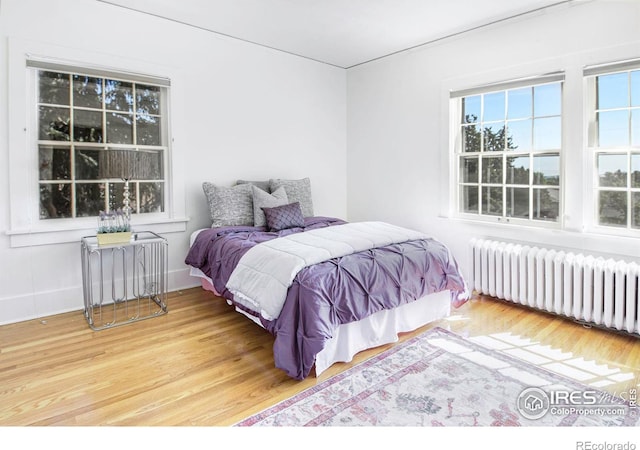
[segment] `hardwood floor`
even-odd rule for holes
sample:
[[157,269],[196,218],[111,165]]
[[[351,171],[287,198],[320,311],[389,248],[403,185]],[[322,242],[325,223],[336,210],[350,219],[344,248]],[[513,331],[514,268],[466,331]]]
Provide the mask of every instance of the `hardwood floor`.
[[[268,333],[234,311],[220,299],[199,288],[169,294],[169,314],[103,331],[91,331],[80,311],[0,327],[0,425],[68,425],[227,426],[295,394],[383,350],[386,346],[360,353],[352,363],[335,365],[318,378],[311,377],[303,381],[292,380],[274,366],[271,350],[273,339]],[[487,298],[474,298],[446,319],[402,336],[402,341],[436,325],[469,337],[508,333],[572,355],[619,369],[613,383],[602,388],[612,393],[629,392],[640,384],[640,338],[598,329],[589,329],[568,320]]]

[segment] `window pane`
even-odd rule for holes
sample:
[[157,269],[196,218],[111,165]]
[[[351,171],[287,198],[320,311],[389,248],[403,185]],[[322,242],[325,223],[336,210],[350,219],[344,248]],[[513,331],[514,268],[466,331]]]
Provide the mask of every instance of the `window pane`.
[[71,207],[71,184],[64,183],[66,184],[40,184],[40,219],[68,218],[72,216]]
[[627,154],[598,154],[598,163],[599,185],[603,187],[627,187]]
[[104,184],[98,183],[76,183],[76,217],[98,216],[101,210],[104,210],[105,206],[104,197]]
[[101,150],[82,148],[76,148],[75,161],[75,176],[77,180],[96,180],[100,178],[99,173],[99,157]]
[[[110,211],[114,211],[123,208],[124,204],[124,182],[109,182],[108,202]],[[136,184],[133,182],[129,182],[129,203],[132,210],[132,214],[136,212]]]
[[43,106],[39,106],[39,140],[70,141],[70,114],[68,108],[59,108]]
[[132,122],[133,116],[128,114],[109,113],[107,116],[107,142],[119,144],[133,144],[133,126]]
[[632,214],[631,218],[633,223],[631,224],[633,228],[640,228],[640,192],[634,192],[630,195],[632,195]]
[[491,215],[497,215],[501,216],[503,213],[502,208],[503,204],[502,193],[502,187],[483,187],[482,190],[483,195],[482,198],[482,214]]
[[511,119],[524,118],[531,118],[533,113],[532,102],[532,88],[528,87],[525,88],[508,91],[508,113],[507,118]]
[[533,183],[536,185],[559,185],[560,171],[560,160],[559,155],[545,155],[541,156],[534,156],[533,161],[534,178]]
[[483,136],[484,142],[484,151],[504,151],[506,147],[505,130],[505,126],[504,122],[498,122],[500,123],[485,124]]
[[79,142],[89,142],[100,143],[103,141],[102,136],[102,113],[98,111],[78,110],[74,110],[74,120],[73,124],[74,136],[74,141]]
[[160,132],[160,118],[146,115],[144,116],[137,116],[136,120],[137,132],[136,138],[139,145],[161,145]]
[[613,111],[601,112],[597,114],[598,119],[598,145],[601,147],[624,146],[629,144],[629,114],[628,110],[623,110],[621,111]]
[[461,165],[460,169],[461,173],[461,179],[463,183],[478,183],[478,157],[464,157],[460,159]]
[[508,217],[512,217],[528,219],[529,217],[529,188],[506,188],[506,205],[507,209],[506,214]]
[[66,147],[57,147],[45,145],[39,145],[39,180],[67,180],[71,178],[71,172],[70,167],[71,163],[70,152],[70,148]]
[[507,123],[508,137],[507,147],[510,149],[516,149],[520,151],[530,151],[532,147],[532,120],[522,120],[520,121],[511,121]]
[[636,109],[631,111],[631,146],[640,146],[640,109]]
[[485,122],[494,121],[505,120],[505,91],[500,91],[502,92],[498,92],[484,95],[484,111],[483,109],[484,116],[482,120]]
[[621,226],[625,227],[627,224],[627,192],[609,191],[600,191],[599,196],[599,215],[600,225]]
[[640,106],[640,70],[631,72],[631,106],[634,107]]
[[54,72],[38,71],[39,89],[39,102],[43,103],[61,105],[69,105],[69,92],[70,82],[68,74],[56,73]]
[[506,184],[522,184],[529,185],[529,156],[520,156],[518,157],[507,157],[506,178]]
[[480,128],[475,125],[462,126],[462,137],[464,146],[463,151],[466,152],[481,152],[481,137]]
[[115,80],[105,80],[105,105],[107,109],[128,112],[133,112],[133,100],[132,83]]
[[137,113],[140,114],[147,114],[158,115],[161,113],[160,108],[160,88],[152,86],[136,85],[136,91]]
[[[123,193],[124,183],[113,183],[102,181],[99,168],[101,155],[107,148],[90,144],[105,143],[130,145],[131,149],[143,152],[145,157],[144,167],[149,169],[144,175],[146,182],[131,183],[129,198],[133,211],[151,212],[164,211],[165,182],[163,135],[166,125],[162,103],[165,93],[165,88],[87,75],[37,71],[38,104],[34,105],[37,117],[40,211],[41,219],[89,216],[97,216],[100,210],[122,208],[124,202]],[[476,113],[480,114],[481,97],[477,96],[475,103]],[[479,153],[481,144],[480,132],[476,134],[476,146]],[[475,178],[479,177],[479,164],[476,159]],[[66,146],[62,141],[73,141],[73,145]],[[59,141],[52,145],[45,145],[47,141]]]
[[631,187],[636,188],[640,188],[640,154],[631,154]]
[[534,122],[534,132],[533,147],[537,150],[560,149],[562,144],[561,141],[561,117],[549,117],[551,118],[535,119]]
[[478,195],[479,187],[475,186],[462,186],[461,210],[464,212],[477,214],[479,212],[478,205]]
[[164,183],[151,183],[139,182],[140,206],[140,213],[164,212]]
[[[554,221],[558,221],[560,189],[560,155],[562,147],[562,82],[486,93],[462,99],[462,116],[458,125],[462,133],[462,152],[466,152],[457,163],[459,186],[459,207],[461,212],[476,214],[479,205],[479,214],[497,216]],[[481,114],[479,121],[469,113],[479,110]],[[479,157],[468,155],[470,151],[480,153]]]
[[533,218],[537,220],[557,221],[559,213],[559,189],[555,188],[545,188],[541,189],[533,189]]
[[482,157],[482,182],[485,183],[499,184],[503,183],[502,166],[502,157]]
[[616,74],[602,75],[597,77],[597,109],[605,109],[625,107],[629,106],[628,73],[618,73]]
[[557,116],[561,114],[561,83],[556,83],[554,84],[542,85],[534,87],[534,117],[551,116]]
[[159,150],[155,151],[147,150],[149,151],[144,151],[146,158],[144,159],[146,167],[148,173],[142,175],[148,180],[160,180],[164,179],[163,156],[163,151]]
[[102,108],[102,79],[91,77],[84,75],[73,75],[74,107],[84,107],[100,109]]

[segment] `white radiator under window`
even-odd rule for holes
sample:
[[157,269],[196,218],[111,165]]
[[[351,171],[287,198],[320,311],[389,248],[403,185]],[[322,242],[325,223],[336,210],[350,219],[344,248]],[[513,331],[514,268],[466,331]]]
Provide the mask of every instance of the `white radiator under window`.
[[482,239],[472,239],[470,244],[472,266],[473,288],[479,293],[573,318],[588,323],[636,334],[640,334],[638,306],[640,266],[634,262],[619,261],[547,248]]

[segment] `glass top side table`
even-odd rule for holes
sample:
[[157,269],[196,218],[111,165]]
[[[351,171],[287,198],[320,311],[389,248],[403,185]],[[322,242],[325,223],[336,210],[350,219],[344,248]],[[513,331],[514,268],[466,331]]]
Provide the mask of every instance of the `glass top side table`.
[[89,326],[95,331],[167,314],[168,260],[168,245],[166,239],[150,231],[132,232],[131,240],[123,243],[100,245],[96,236],[89,236],[81,238],[82,278],[83,282],[84,314]]

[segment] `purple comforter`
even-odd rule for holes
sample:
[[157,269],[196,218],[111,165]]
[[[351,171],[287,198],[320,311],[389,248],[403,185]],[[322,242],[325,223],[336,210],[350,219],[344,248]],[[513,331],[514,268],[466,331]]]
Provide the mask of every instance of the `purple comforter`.
[[[458,306],[467,300],[466,286],[457,264],[446,247],[437,241],[429,238],[386,246],[330,260],[304,269],[298,274],[289,290],[283,310],[277,320],[269,321],[239,305],[242,309],[259,317],[264,327],[275,336],[274,351],[275,365],[293,378],[302,379],[308,376],[315,362],[315,357],[324,347],[326,341],[332,338],[333,332],[339,325],[359,320],[383,309],[390,309],[409,302],[428,294],[450,289],[454,306]],[[215,289],[224,297],[233,302],[233,296],[226,288],[226,283],[239,260],[249,249],[258,243],[293,233],[346,223],[339,219],[324,217],[305,218],[305,227],[272,232],[260,227],[225,227],[208,229],[199,233],[186,258],[185,263],[201,270],[212,279]]]

